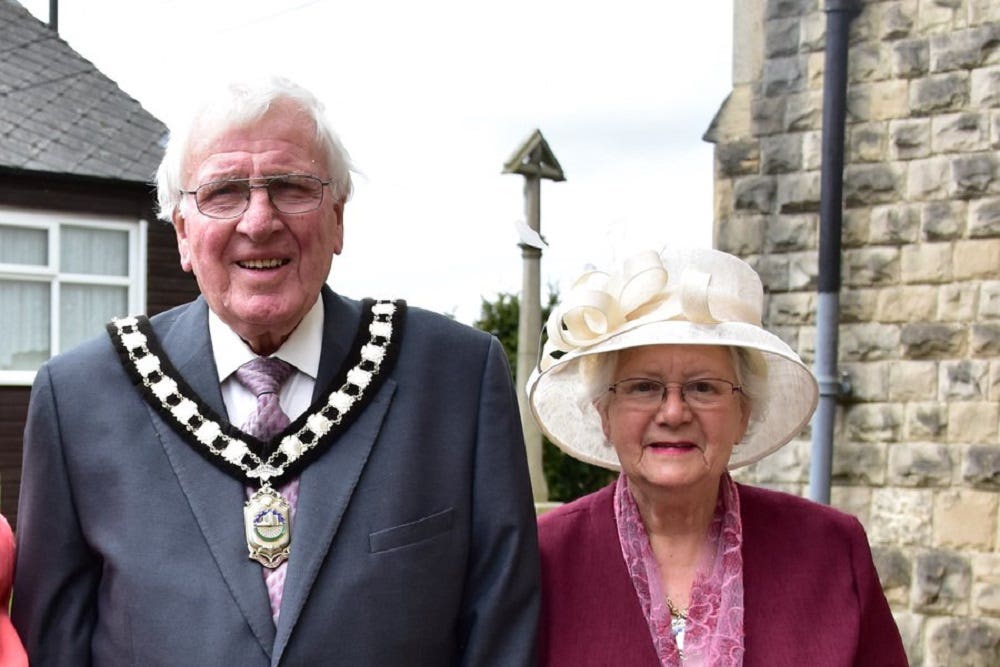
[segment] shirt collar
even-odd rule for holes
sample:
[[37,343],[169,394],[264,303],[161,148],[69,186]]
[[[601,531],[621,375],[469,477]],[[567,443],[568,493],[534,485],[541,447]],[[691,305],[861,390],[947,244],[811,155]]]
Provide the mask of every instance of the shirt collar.
[[[321,350],[324,315],[323,299],[320,297],[282,345],[273,355],[291,364],[299,371],[314,379],[317,377]],[[209,331],[215,363],[218,372],[221,384],[242,365],[258,357],[247,344],[209,308]]]

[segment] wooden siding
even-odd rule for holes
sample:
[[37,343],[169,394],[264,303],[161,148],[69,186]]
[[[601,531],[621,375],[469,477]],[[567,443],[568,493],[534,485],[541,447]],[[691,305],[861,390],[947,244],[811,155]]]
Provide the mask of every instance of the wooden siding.
[[[120,216],[147,220],[147,313],[152,315],[193,299],[198,293],[196,282],[191,275],[181,270],[172,226],[155,219],[152,189],[148,185],[110,181],[68,178],[47,174],[14,173],[0,168],[0,205],[47,211],[63,211]],[[0,386],[0,509],[16,530],[17,520],[17,501],[20,488],[23,432],[30,393],[30,387]]]

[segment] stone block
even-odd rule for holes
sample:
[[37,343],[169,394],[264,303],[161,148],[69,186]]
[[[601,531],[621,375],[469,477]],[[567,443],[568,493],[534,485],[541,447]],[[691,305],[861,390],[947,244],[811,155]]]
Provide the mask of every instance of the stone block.
[[909,323],[901,326],[899,341],[902,346],[902,354],[905,358],[914,359],[944,359],[957,357],[964,354],[967,344],[967,332],[964,326],[952,324],[938,323]]
[[994,667],[1000,664],[1000,625],[992,621],[974,618],[957,618],[944,616],[928,619],[926,623],[926,661],[929,666]]
[[848,130],[846,153],[846,159],[851,163],[884,161],[888,150],[888,125],[883,122],[868,122],[851,126]]
[[899,248],[889,247],[870,246],[853,250],[849,250],[843,253],[844,284],[853,287],[874,287],[898,284],[900,275],[899,260]]
[[766,233],[764,245],[765,252],[772,253],[781,253],[813,249],[817,248],[818,224],[818,215],[780,215],[769,218],[766,227]]
[[954,280],[971,280],[980,279],[989,280],[996,279],[998,272],[998,257],[1000,257],[1000,238],[995,239],[980,239],[960,241],[955,243],[953,256]]
[[784,128],[786,97],[768,98],[755,97],[751,103],[751,136],[763,136],[780,133]]
[[722,178],[717,176],[715,180],[715,185],[713,195],[713,218],[715,222],[713,226],[713,238],[718,241],[719,221],[723,219],[734,215],[733,210],[733,204],[734,200],[732,179]]
[[865,443],[894,442],[900,440],[904,418],[903,406],[897,404],[877,403],[851,405],[845,409],[845,433],[850,440]]
[[1000,41],[1000,24],[979,26],[969,29],[934,35],[930,42],[930,72],[937,73],[959,70],[970,70],[990,64],[992,55]]
[[798,53],[799,45],[800,19],[796,17],[770,20],[765,23],[765,31],[764,50],[766,58],[777,58],[791,56]]
[[994,0],[968,0],[969,25],[978,25],[986,23],[1000,22],[1000,5]]
[[831,478],[835,483],[862,486],[878,486],[884,483],[886,475],[886,447],[883,443],[861,442],[852,442],[837,442],[834,448],[831,469]]
[[811,293],[790,293],[788,294],[772,294],[768,306],[768,321],[776,325],[814,325],[815,309],[815,295]]
[[1000,491],[1000,446],[994,445],[971,445],[967,448],[962,462],[961,477],[963,483],[971,485],[976,488],[989,490],[995,493]]
[[807,14],[799,19],[800,27],[800,43],[799,45],[800,51],[813,53],[814,52],[823,53],[826,46],[826,17],[824,13],[814,11]]
[[974,320],[976,316],[977,300],[977,288],[975,284],[962,282],[943,285],[939,288],[938,297],[938,304],[936,319],[945,322],[969,322]]
[[966,489],[950,489],[938,493],[935,498],[933,542],[935,546],[966,550],[990,551],[993,547],[997,528],[997,518],[998,497],[996,493]]
[[878,295],[877,308],[877,320],[886,323],[904,323],[914,321],[924,321],[933,320],[937,306],[937,296],[934,290],[929,289],[925,286],[903,286],[899,287],[890,287],[880,291]]
[[843,211],[841,235],[842,237],[842,246],[848,248],[855,248],[864,246],[868,244],[871,209],[867,208],[851,208]]
[[789,135],[778,135],[762,138],[760,142],[761,170],[765,174],[778,174],[799,171],[802,167],[802,139],[801,134],[791,134]]
[[903,40],[911,35],[914,27],[914,20],[916,16],[917,6],[915,0],[904,2],[891,2],[879,4],[880,18],[877,34],[880,40],[885,41]]
[[904,39],[893,43],[890,60],[891,66],[890,70],[893,76],[903,79],[915,79],[926,75],[929,69],[929,55],[930,51],[929,40],[925,38],[915,38],[913,39]]
[[913,487],[936,487],[948,486],[952,480],[957,456],[948,445],[926,442],[898,443],[890,447],[888,453],[888,483],[896,486]]
[[797,441],[789,444],[757,462],[756,474],[759,482],[763,484],[799,484],[806,483],[809,478],[809,442]]
[[788,95],[785,107],[784,128],[786,132],[798,132],[821,129],[822,105],[822,90],[806,90],[805,91]]
[[918,240],[921,227],[921,206],[917,204],[891,204],[872,207],[869,231],[869,242],[878,245],[900,245],[913,243]]
[[924,663],[924,627],[926,619],[926,615],[898,610],[903,609],[908,609],[908,594],[904,603],[899,603],[894,599],[889,601],[893,607],[893,617],[900,632],[909,665],[913,667],[930,667]]
[[768,213],[773,211],[775,206],[776,180],[774,176],[750,176],[734,179],[734,210],[743,213]]
[[905,194],[907,200],[917,200],[940,199],[945,198],[951,179],[951,160],[940,156],[910,161],[906,166],[906,187]]
[[725,218],[720,219],[719,224],[718,245],[719,249],[742,257],[747,255],[761,252],[763,247],[765,220],[765,216],[750,214],[741,214],[737,213]]
[[968,230],[970,238],[1000,237],[1000,198],[995,197],[970,201],[968,207]]
[[951,176],[948,182],[948,196],[964,199],[976,198],[989,194],[1000,192],[1000,180],[998,176],[1000,165],[996,156],[989,153],[975,153],[954,158],[951,162]]
[[806,87],[810,90],[822,89],[825,70],[825,53],[821,52],[809,52],[806,57]]
[[[816,329],[813,327],[804,327],[799,330],[796,343],[791,348],[796,351],[805,365],[811,368],[815,361],[816,339]],[[997,386],[1000,387],[1000,380],[998,380]]]
[[766,97],[775,97],[805,90],[805,76],[806,62],[804,57],[797,55],[769,59],[764,62],[762,77],[763,92]]
[[931,147],[931,120],[927,118],[893,120],[889,122],[889,157],[893,160],[911,160],[930,156]]
[[891,62],[889,57],[883,54],[883,49],[888,53],[891,47],[882,45],[879,41],[852,43],[848,63],[848,80],[852,82],[873,81],[881,81],[887,79],[891,72]]
[[991,357],[1000,357],[1000,323],[986,323],[982,324],[973,324],[970,334],[970,350],[973,355]]
[[733,141],[722,142],[715,144],[715,158],[719,174],[724,177],[733,177],[757,174],[760,168],[760,142],[751,138],[746,138]]
[[820,195],[820,172],[800,172],[781,175],[777,176],[777,201],[779,211],[784,214],[803,213],[815,213],[819,211]]
[[967,602],[971,586],[971,567],[966,558],[956,552],[940,549],[934,549],[918,553],[915,560],[912,606],[918,611],[928,612],[961,613],[967,609]]
[[904,79],[890,79],[876,83],[869,89],[870,97],[869,112],[867,116],[867,120],[882,121],[909,117],[910,113],[908,102],[911,96],[911,81]]
[[845,168],[843,191],[845,202],[848,207],[869,206],[886,203],[895,202],[901,199],[901,189],[905,172],[903,167],[896,165],[879,163],[875,164],[849,165]]
[[987,114],[975,112],[963,112],[932,117],[931,125],[932,149],[935,153],[970,152],[974,151],[987,150],[989,146],[989,118]]
[[890,603],[903,605],[908,601],[912,578],[912,563],[903,550],[892,547],[876,547],[871,548],[873,559],[882,589]]
[[925,34],[936,34],[950,31],[954,24],[957,12],[956,0],[919,0],[917,14],[917,31]]
[[888,325],[876,323],[863,323],[859,324],[842,324],[840,328],[839,345],[839,358],[844,361],[871,361],[891,359],[897,359],[900,340],[900,328],[895,325]]
[[906,440],[933,439],[944,439],[948,423],[948,415],[946,406],[940,403],[924,402],[926,403],[908,403],[905,407],[905,424],[904,431]]
[[788,253],[788,281],[789,289],[794,291],[809,290],[816,290],[818,283],[818,256],[814,250],[804,252]]
[[969,401],[948,403],[948,419],[947,438],[949,442],[956,443],[983,444],[997,444],[998,425],[1000,427],[1000,403],[981,401]]
[[972,602],[975,615],[996,617],[1000,616],[1000,584],[994,583],[983,584],[978,582],[973,584],[972,593]]
[[913,115],[924,116],[939,113],[955,112],[960,111],[967,106],[970,98],[969,81],[969,76],[967,72],[954,72],[943,74],[933,75],[925,78],[914,80],[909,88],[909,108]]
[[869,535],[871,545],[916,546],[925,546],[930,544],[933,491],[924,489],[876,488],[872,492],[872,504]]
[[842,373],[846,373],[851,387],[851,392],[849,397],[852,402],[885,402],[889,400],[890,391],[889,387],[891,370],[895,362],[846,362],[841,364],[839,369]]
[[919,361],[899,360],[889,363],[888,390],[888,400],[897,402],[924,401],[935,400],[937,396],[938,382],[938,363],[931,361]]
[[939,200],[925,203],[921,211],[922,235],[923,239],[929,241],[944,241],[957,239],[964,235],[967,217],[967,204],[963,201]]
[[871,501],[871,488],[864,486],[851,486],[831,485],[830,505],[856,517],[866,527],[869,522],[869,509]]
[[987,398],[990,365],[988,361],[963,359],[964,360],[947,360],[939,363],[938,394],[942,401],[979,401]]
[[995,280],[991,281],[982,281],[980,288],[979,316],[984,319],[995,319],[1000,318],[1000,281]]
[[[788,257],[780,254],[759,255],[751,265],[759,274],[765,290],[772,295],[778,293],[788,291]],[[765,313],[769,311],[771,298],[769,294],[765,307]]]
[[990,124],[991,126],[991,148],[997,149],[1000,148],[1000,112],[992,112]]
[[801,169],[811,171],[820,170],[822,162],[822,132],[815,130],[805,131],[800,133],[802,137],[802,162]]
[[976,69],[971,72],[970,79],[970,95],[972,108],[979,109],[1000,107],[1000,67],[990,67],[988,68]]
[[[849,323],[868,322],[875,319],[875,315],[879,290],[871,289],[854,289],[846,287],[841,289],[840,298],[840,323]],[[998,307],[1000,307],[1000,295],[998,295]]]
[[901,281],[906,284],[919,283],[929,283],[934,284],[952,281],[952,261],[953,255],[951,245],[947,243],[922,243],[915,245],[903,246],[900,250]]
[[808,14],[815,9],[815,3],[810,0],[766,0],[765,4],[764,15],[768,19],[797,18]]

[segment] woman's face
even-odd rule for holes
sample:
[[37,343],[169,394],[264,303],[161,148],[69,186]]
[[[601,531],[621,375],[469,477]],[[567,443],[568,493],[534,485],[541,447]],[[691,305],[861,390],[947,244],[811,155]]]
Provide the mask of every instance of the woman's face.
[[[734,445],[740,441],[746,429],[749,417],[749,406],[739,391],[732,391],[727,383],[711,383],[725,390],[707,400],[697,401],[694,396],[682,398],[679,384],[704,379],[719,379],[738,385],[731,350],[722,346],[676,345],[656,345],[629,349],[620,353],[612,377],[612,384],[628,379],[642,378],[670,385],[663,401],[638,400],[634,394],[630,396],[622,389],[609,393],[597,402],[605,436],[613,445],[631,486],[650,491],[669,489],[713,492],[726,469]],[[658,385],[638,385],[643,394],[651,390],[659,397]],[[690,393],[710,386],[706,383],[692,388]]]

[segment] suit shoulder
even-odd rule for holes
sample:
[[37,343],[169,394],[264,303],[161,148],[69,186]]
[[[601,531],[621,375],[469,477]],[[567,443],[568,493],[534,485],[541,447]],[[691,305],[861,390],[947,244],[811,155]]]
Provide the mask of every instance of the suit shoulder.
[[430,333],[454,340],[463,340],[483,342],[489,340],[490,334],[441,314],[418,307],[407,305],[406,327]]
[[614,487],[614,482],[604,488],[570,502],[547,511],[539,517],[537,522],[540,543],[549,544],[565,539],[572,539],[581,531],[586,532],[590,530],[589,525],[595,518],[599,519],[602,512],[613,512],[612,505],[612,498]]
[[755,526],[753,530],[769,531],[775,529],[784,530],[789,526],[795,526],[798,532],[835,532],[855,534],[862,530],[857,517],[840,510],[802,497],[786,493],[742,484],[738,484],[742,519],[745,526],[749,523]]

